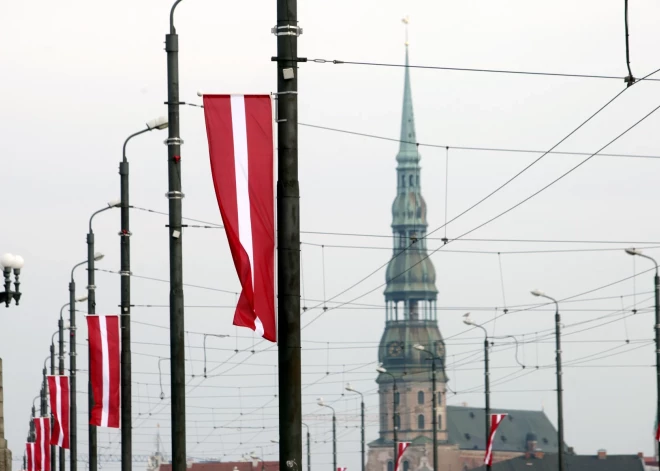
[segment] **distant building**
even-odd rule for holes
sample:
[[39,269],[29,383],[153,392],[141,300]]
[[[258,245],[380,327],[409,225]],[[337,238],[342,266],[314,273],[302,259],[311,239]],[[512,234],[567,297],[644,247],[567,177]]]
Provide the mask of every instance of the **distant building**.
[[[597,455],[565,455],[565,462],[568,470],[591,471],[645,471],[645,466],[642,457],[635,455],[614,455],[608,456],[605,450],[600,450]],[[558,468],[558,456],[556,453],[552,454],[546,454],[541,452],[527,454],[510,460],[494,464],[491,471],[556,471]],[[483,471],[487,469],[483,466],[476,470]]]
[[[417,145],[410,76],[410,69],[405,67],[403,104],[399,150],[396,157],[397,192],[392,208],[393,254],[386,271],[385,307],[386,321],[378,352],[378,358],[387,372],[378,375],[380,428],[379,437],[368,445],[367,471],[394,471],[394,427],[400,441],[412,442],[403,458],[401,471],[430,471],[433,467],[432,425],[434,417],[437,421],[438,457],[438,471],[463,471],[482,465],[485,446],[484,409],[446,405],[445,345],[438,326],[436,272],[427,250],[427,208],[421,192],[420,156]],[[540,411],[508,410],[509,416],[501,426],[494,448],[494,461],[508,460],[531,451],[558,452],[557,433],[545,414]],[[437,357],[436,415],[432,409],[433,392],[427,351]],[[421,344],[427,352],[415,349],[414,344]],[[408,65],[408,45],[404,62]],[[396,378],[397,391],[395,393],[393,378]]]
[[[279,461],[267,461],[263,462],[259,460],[253,461],[221,462],[220,461],[198,462],[188,462],[187,469],[191,471],[279,471]],[[169,463],[165,464],[161,464],[158,471],[172,471],[172,465]]]

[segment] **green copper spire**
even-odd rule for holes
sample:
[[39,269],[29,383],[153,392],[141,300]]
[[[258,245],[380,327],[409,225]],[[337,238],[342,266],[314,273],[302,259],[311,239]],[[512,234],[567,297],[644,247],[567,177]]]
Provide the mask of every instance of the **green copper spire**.
[[406,43],[405,62],[404,92],[400,140],[401,140],[399,152],[397,156],[397,161],[401,162],[406,161],[419,162],[419,157],[416,142],[417,142],[415,128],[414,115],[412,97],[410,75],[408,46]]

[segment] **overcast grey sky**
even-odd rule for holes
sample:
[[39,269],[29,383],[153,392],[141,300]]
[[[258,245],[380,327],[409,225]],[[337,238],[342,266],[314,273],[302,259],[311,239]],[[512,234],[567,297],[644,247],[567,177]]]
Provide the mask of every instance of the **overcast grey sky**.
[[[3,4],[2,62],[3,220],[0,250],[24,255],[22,306],[1,311],[0,357],[4,358],[6,433],[16,458],[22,457],[31,400],[39,391],[40,373],[61,304],[66,303],[70,267],[86,258],[85,237],[88,216],[119,194],[118,166],[123,139],[165,111],[166,87],[164,42],[170,3],[156,0],[102,2],[30,0]],[[506,306],[536,303],[528,291],[537,287],[560,299],[586,292],[651,268],[645,259],[635,261],[621,250],[554,253],[506,253],[537,250],[623,248],[633,241],[660,241],[657,221],[658,159],[595,157],[556,185],[505,216],[469,236],[481,239],[551,239],[625,242],[620,244],[562,244],[478,241],[453,242],[432,256],[438,275],[440,329],[447,341],[450,388],[459,392],[448,403],[483,406],[480,331],[466,331],[460,319],[467,310],[478,323],[493,320]],[[331,2],[300,2],[300,57],[395,63],[404,62],[402,17],[409,14],[411,64],[626,76],[622,0],[531,2],[527,0],[448,1],[338,0]],[[563,303],[566,441],[579,452],[652,453],[655,388],[651,301],[651,272]],[[384,238],[332,236],[327,232],[388,235],[395,188],[396,143],[300,127],[301,227],[326,234],[302,234],[305,305],[312,307],[359,281],[389,259],[389,241]],[[623,81],[417,70],[411,71],[418,140],[449,146],[548,149],[622,89]],[[185,299],[186,309],[186,340],[189,347],[188,455],[234,459],[251,450],[276,460],[276,348],[231,325],[235,295],[187,286]],[[314,402],[321,395],[338,408],[340,466],[359,467],[359,405],[355,397],[341,395],[348,380],[367,396],[368,440],[377,439],[376,347],[384,326],[381,270],[335,300],[365,303],[326,312],[303,331],[303,398],[305,419],[313,431],[313,464],[331,466],[330,421]],[[275,38],[269,32],[275,21],[275,1],[226,2],[187,0],[178,9],[176,24],[180,35],[181,99],[195,103],[197,89],[218,93],[275,91]],[[309,63],[300,66],[300,122],[398,138],[404,69]],[[162,362],[165,399],[160,401],[158,357],[168,357],[168,283],[133,278],[134,446],[136,455],[154,452],[157,426],[169,451],[168,362]],[[543,409],[556,424],[552,338],[524,346],[520,358],[532,368],[516,372],[512,349],[496,347],[493,354],[493,407]],[[536,154],[449,150],[449,217],[472,205],[533,160]],[[202,110],[182,108],[184,216],[216,223],[221,222],[211,180]],[[233,292],[240,289],[222,230],[189,228],[184,235],[185,283]],[[593,153],[660,103],[660,83],[637,84],[559,149]],[[166,212],[166,151],[163,133],[150,133],[129,144],[132,204]],[[478,208],[448,226],[447,237],[458,236],[533,193],[580,161],[580,157],[551,155]],[[135,275],[166,279],[168,275],[166,216],[133,211],[132,268]],[[639,77],[660,67],[657,57],[659,5],[651,0],[639,0],[630,6],[632,72]],[[422,147],[422,190],[428,204],[430,230],[439,227],[445,219],[445,149]],[[526,342],[553,327],[552,310],[545,308],[506,315],[488,324],[491,334],[523,334]],[[656,139],[660,116],[653,115],[610,148],[608,152],[660,155]],[[98,268],[119,270],[118,212],[104,212],[95,223],[97,248],[107,255]],[[118,275],[99,272],[97,313],[114,313],[119,302]],[[202,332],[231,334],[231,339],[207,339],[208,370],[220,376],[202,379]],[[118,432],[100,433],[101,453],[119,453]],[[86,453],[85,396],[80,394],[79,453]],[[79,331],[79,365],[86,365],[84,326]],[[84,293],[85,271],[77,271],[78,294]],[[303,315],[304,326],[322,312],[318,308]],[[329,245],[366,246],[370,249],[333,248]],[[85,391],[85,372],[80,372],[79,390]],[[117,469],[118,463],[102,463],[104,468]]]

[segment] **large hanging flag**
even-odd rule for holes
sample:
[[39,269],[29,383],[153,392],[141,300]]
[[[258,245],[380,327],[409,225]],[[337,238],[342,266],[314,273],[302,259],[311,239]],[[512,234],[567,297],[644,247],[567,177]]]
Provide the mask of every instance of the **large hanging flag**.
[[33,419],[35,426],[35,439],[34,462],[36,471],[50,471],[50,419],[45,417]]
[[406,450],[411,443],[412,442],[399,442],[397,445],[397,455],[396,466],[394,471],[399,471],[402,458],[403,455]]
[[92,410],[90,420],[90,425],[115,428],[119,428],[120,424],[120,320],[118,315],[87,315],[90,357],[90,377],[95,404]]
[[484,464],[488,466],[492,466],[493,459],[493,455],[492,451],[495,434],[498,427],[507,415],[508,414],[490,414],[490,431],[488,439],[485,453]]
[[274,174],[272,116],[271,98],[267,95],[204,95],[204,107],[211,166],[215,190],[234,263],[242,288],[234,316],[233,324],[250,328],[267,340],[276,341],[274,256],[275,248]]
[[51,433],[50,444],[67,449],[69,448],[69,380],[68,376],[47,376],[51,409],[53,416],[53,425]]
[[656,432],[655,437],[656,441],[660,441],[660,425],[659,423],[656,429]]
[[35,461],[35,443],[33,442],[26,443],[27,471],[37,471]]

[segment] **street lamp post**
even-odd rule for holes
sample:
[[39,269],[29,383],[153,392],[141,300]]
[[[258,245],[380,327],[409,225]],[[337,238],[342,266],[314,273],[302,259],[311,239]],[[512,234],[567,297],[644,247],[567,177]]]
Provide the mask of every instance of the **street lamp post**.
[[[485,385],[485,447],[486,447],[490,432],[490,392],[489,369],[489,349],[488,332],[483,326],[475,323],[469,316],[470,312],[463,315],[463,322],[467,325],[479,328],[484,332],[484,343],[485,379],[484,377]],[[487,470],[491,470],[491,464],[487,463]]]
[[[19,276],[21,270],[24,265],[24,259],[20,256],[7,253],[0,257],[0,266],[2,267],[4,276],[4,291],[0,293],[0,303],[4,302],[7,308],[9,307],[13,298],[18,306],[21,297]],[[11,291],[11,278],[10,278],[12,269],[13,269],[15,278],[14,281],[15,290]]]
[[[105,207],[93,213],[89,220],[89,230],[87,236],[88,257],[87,260],[88,282],[87,286],[88,300],[88,315],[92,315],[96,314],[95,309],[96,304],[95,295],[95,260],[100,260],[95,252],[95,244],[93,228],[93,220],[96,215],[105,211],[119,206],[120,202],[114,199]],[[89,471],[97,471],[98,467],[97,454],[97,435],[96,426],[91,425],[91,414],[94,404],[94,400],[91,382],[91,376],[88,374],[88,415],[89,413],[88,435]],[[91,371],[91,367],[89,349],[88,343],[88,371]]]
[[388,375],[392,378],[393,386],[393,413],[392,417],[393,435],[393,470],[395,469],[398,456],[398,443],[397,424],[397,420],[396,420],[398,408],[397,387],[396,377],[391,373],[387,371],[384,367],[380,366],[376,369],[379,373]]
[[345,390],[356,393],[360,395],[361,399],[361,471],[365,471],[365,410],[364,397],[362,393],[356,390],[349,384],[347,384]]
[[167,118],[160,117],[146,123],[145,128],[127,137],[124,142],[122,152],[122,160],[119,165],[120,183],[120,210],[121,228],[119,233],[120,239],[120,292],[121,356],[121,383],[120,387],[121,403],[121,471],[131,471],[132,467],[132,392],[131,388],[132,374],[131,347],[130,302],[131,273],[130,268],[130,236],[129,165],[126,150],[129,142],[132,138],[153,130],[161,130],[167,128],[168,124]]
[[311,439],[310,434],[310,430],[308,425],[304,423],[301,424],[306,427],[307,432],[306,433],[307,457],[307,471],[311,471],[311,452],[310,445]]
[[333,448],[333,471],[337,471],[337,453],[336,444],[337,446],[336,439],[336,414],[335,410],[331,405],[325,404],[322,398],[318,398],[317,402],[319,406],[328,408],[332,410],[332,426]]
[[564,454],[564,442],[563,419],[563,399],[562,376],[562,372],[560,334],[560,317],[558,301],[539,290],[532,290],[531,294],[538,297],[542,297],[550,300],[556,305],[555,320],[556,359],[556,369],[558,421],[558,445],[559,471],[565,471]]
[[634,248],[624,249],[629,255],[642,257],[652,261],[655,266],[654,284],[655,302],[655,327],[656,373],[657,400],[656,407],[656,426],[660,429],[660,277],[658,271],[658,264],[655,259],[643,253],[639,250]]
[[443,360],[432,353],[426,350],[424,346],[419,344],[415,344],[414,348],[428,355],[432,365],[431,372],[432,370],[432,390],[433,394],[432,401],[432,426],[433,458],[433,471],[438,471],[437,452],[438,445],[437,440],[437,392],[436,369],[436,360]]
[[[89,262],[85,260],[73,266],[71,273],[69,287],[69,304],[70,344],[69,359],[70,381],[70,417],[69,421],[70,431],[70,471],[77,471],[77,414],[76,391],[76,330],[75,307],[76,298],[75,295],[75,282],[74,275],[75,269]],[[98,254],[101,258],[103,254]]]

